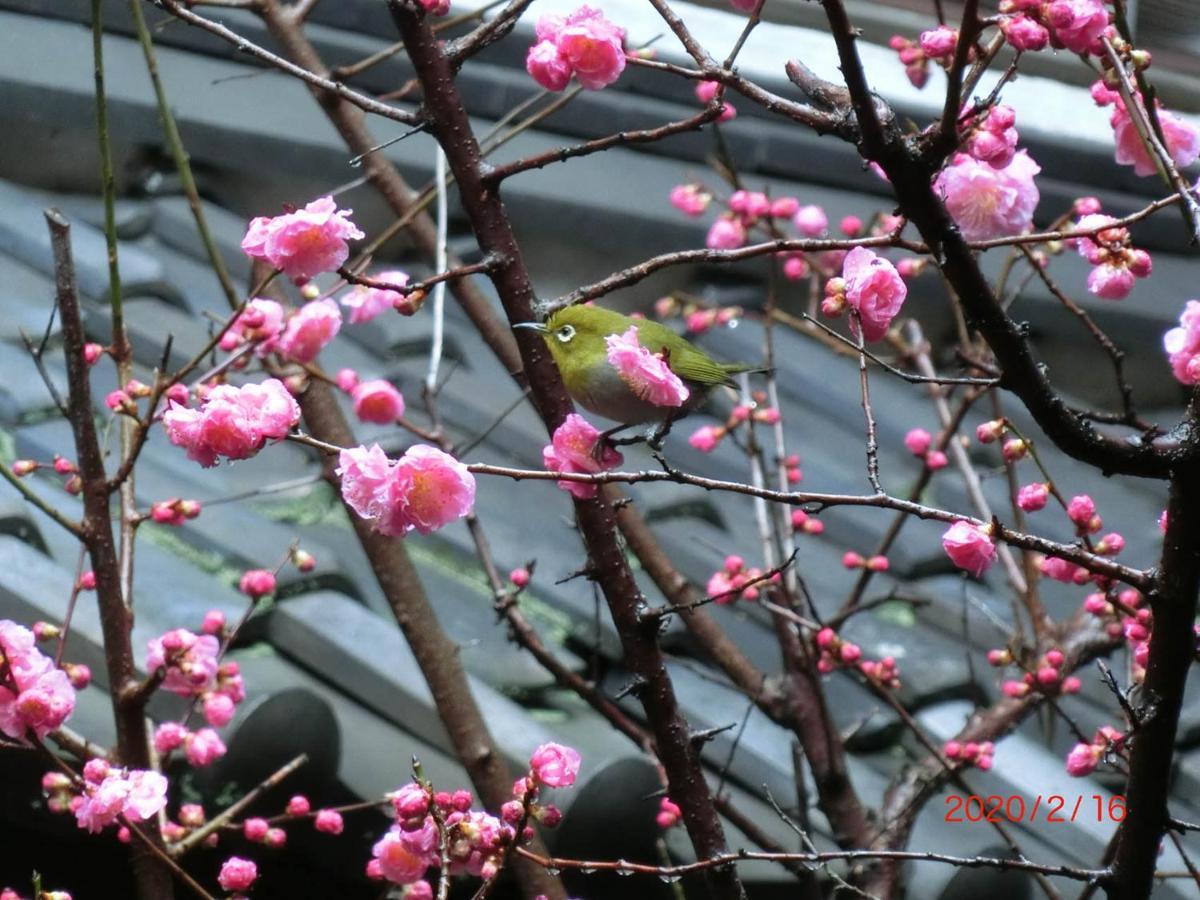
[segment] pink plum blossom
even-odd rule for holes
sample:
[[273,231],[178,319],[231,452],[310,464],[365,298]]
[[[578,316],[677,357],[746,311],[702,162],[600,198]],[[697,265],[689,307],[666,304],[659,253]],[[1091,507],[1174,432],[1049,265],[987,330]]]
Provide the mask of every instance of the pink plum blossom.
[[[374,287],[358,284],[340,298],[340,303],[348,312],[348,319],[351,324],[358,324],[370,321],[389,309],[406,302],[407,297],[404,293],[380,287]],[[409,274],[398,270],[388,270],[373,276],[373,280],[383,283],[405,286],[409,281]]]
[[[1118,100],[1110,120],[1116,145],[1115,159],[1118,164],[1133,166],[1135,174],[1142,176],[1154,175],[1158,170],[1156,162],[1146,148],[1124,104]],[[1165,140],[1165,148],[1178,168],[1183,169],[1195,162],[1200,155],[1200,132],[1188,122],[1168,111],[1159,108],[1157,115]]]
[[350,253],[346,241],[366,237],[350,220],[351,210],[338,210],[332,197],[326,196],[313,201],[302,209],[271,218],[259,217],[252,220],[241,245],[248,256],[266,260],[298,284],[303,284],[319,274],[336,270],[344,264]]
[[556,43],[551,40],[543,40],[530,47],[526,59],[526,68],[537,84],[547,90],[556,92],[564,90],[570,81],[573,71],[569,60],[561,54]]
[[218,883],[223,890],[233,892],[240,892],[248,890],[258,878],[257,866],[253,861],[239,857],[233,855],[222,864],[218,877]]
[[744,245],[747,239],[747,233],[745,227],[739,220],[725,216],[721,216],[712,223],[706,237],[706,246],[710,249],[736,249]]
[[637,327],[631,326],[625,333],[608,335],[605,339],[607,350],[606,356],[608,361],[617,371],[622,380],[639,399],[654,405],[666,407],[680,407],[689,399],[690,391],[680,378],[671,370],[668,361],[641,345]]
[[450,0],[419,0],[420,6],[430,15],[441,17],[447,14],[450,8]]
[[290,317],[277,345],[278,352],[290,359],[302,363],[310,363],[337,334],[342,324],[341,310],[331,297],[305,304]]
[[1001,25],[1001,29],[1009,44],[1015,49],[1021,51],[1038,51],[1044,49],[1049,42],[1049,32],[1046,27],[1032,17],[1025,15],[1016,15],[1004,19]]
[[1073,52],[1080,54],[1099,52],[1099,41],[1109,23],[1109,16],[1101,0],[1054,0],[1046,9],[1045,20],[1056,43]]
[[204,728],[190,735],[184,742],[184,751],[188,761],[191,765],[198,768],[207,766],[224,756],[227,750],[226,746],[216,731],[211,728]]
[[64,671],[55,667],[52,659],[46,656],[37,648],[34,632],[6,618],[0,621],[0,659],[4,660],[5,675],[0,681],[0,731],[11,738],[23,741],[30,729],[40,739],[62,726],[74,710],[76,697],[69,675]]
[[530,759],[530,770],[535,780],[548,787],[555,788],[572,786],[576,779],[581,763],[580,753],[571,747],[555,743],[546,743],[535,749]]
[[405,412],[405,404],[402,394],[388,380],[376,379],[362,382],[355,386],[351,392],[355,414],[361,421],[384,425],[394,424]]
[[252,598],[257,599],[275,593],[277,580],[273,571],[264,569],[254,569],[244,573],[239,582],[239,590]]
[[244,343],[255,343],[255,354],[263,358],[273,352],[276,339],[283,329],[284,309],[278,302],[265,298],[255,298],[248,303],[243,311],[238,315],[222,337],[219,344],[222,350],[232,351]]
[[968,241],[980,241],[1023,233],[1029,229],[1040,195],[1033,178],[1042,170],[1022,149],[1017,152],[1005,168],[998,169],[964,154],[956,155],[952,164],[944,169],[935,180],[935,187],[963,235]]
[[842,276],[845,283],[846,302],[858,312],[864,336],[868,341],[878,340],[885,336],[892,320],[899,312],[907,295],[907,287],[893,265],[887,260],[864,247],[855,247],[849,251],[844,261]]
[[425,850],[410,837],[410,832],[403,831],[397,826],[393,826],[371,849],[380,876],[396,884],[407,885],[419,881],[429,867],[440,862],[437,853],[433,850]]
[[185,629],[175,629],[147,642],[146,671],[152,674],[165,668],[162,689],[185,697],[198,696],[213,688],[217,679],[219,667],[218,655],[221,643],[211,634],[197,635]]
[[79,827],[95,833],[114,823],[123,815],[138,822],[158,813],[166,805],[167,779],[160,773],[147,770],[121,770],[104,766],[85,767],[84,773],[85,781],[82,794],[73,808]]
[[343,498],[359,516],[371,520],[376,531],[393,536],[402,536],[415,529],[425,535],[471,512],[475,495],[475,479],[464,465],[441,450],[425,445],[413,445],[398,461],[390,461],[376,443],[371,448],[359,447],[341,451],[337,473],[341,477]]
[[[623,455],[606,443],[597,454],[596,446],[602,434],[584,418],[571,412],[555,430],[551,442],[543,448],[543,461],[547,470],[558,472],[592,474],[611,469],[623,463]],[[597,495],[598,485],[571,481],[558,481],[558,487],[581,499],[591,499]]]
[[989,531],[982,527],[963,520],[954,523],[943,535],[942,542],[945,551],[955,565],[980,578],[996,559],[996,548]]
[[244,459],[255,455],[267,440],[283,440],[300,418],[300,410],[295,400],[279,380],[269,379],[260,384],[250,384],[240,387],[220,385],[210,391],[204,402],[197,410],[169,402],[162,419],[170,442],[186,449],[189,458],[206,467],[211,467],[223,456],[231,460]]
[[1190,299],[1181,314],[1179,326],[1166,332],[1163,341],[1174,376],[1181,384],[1188,385],[1200,384],[1200,301]]
[[598,90],[616,81],[625,68],[626,56],[623,46],[626,31],[604,17],[602,11],[583,5],[566,17],[547,15],[538,20],[535,29],[538,41],[529,51],[526,61],[527,70],[539,84],[549,90],[558,91],[564,89],[573,73],[585,89]]

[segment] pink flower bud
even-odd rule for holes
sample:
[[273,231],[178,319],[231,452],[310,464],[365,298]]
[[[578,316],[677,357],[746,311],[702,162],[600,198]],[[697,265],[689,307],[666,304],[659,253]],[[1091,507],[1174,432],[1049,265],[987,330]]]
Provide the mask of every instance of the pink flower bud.
[[864,564],[864,558],[858,553],[854,551],[846,551],[843,555],[842,560],[842,564],[845,568],[850,569],[862,568]]
[[40,464],[34,460],[26,459],[20,459],[13,462],[10,469],[16,477],[23,477],[35,471],[39,468]]
[[1023,439],[1017,438],[1011,438],[1002,444],[1002,456],[1008,462],[1015,462],[1024,458],[1028,452],[1028,445]]
[[734,554],[725,557],[723,564],[724,569],[731,574],[735,574],[741,572],[745,567],[745,562],[743,558]]
[[359,375],[355,370],[348,368],[341,368],[335,375],[335,382],[339,389],[349,394],[359,383]]
[[950,759],[957,759],[962,753],[962,746],[958,741],[950,740],[943,745],[943,754]]
[[989,664],[995,667],[1002,667],[1011,664],[1012,660],[1011,652],[1006,649],[992,649],[987,652],[987,659]]
[[725,429],[712,426],[702,426],[689,436],[688,441],[691,446],[700,451],[705,453],[712,452],[725,434]]
[[269,570],[259,569],[246,571],[239,581],[239,590],[245,594],[256,600],[274,593],[277,587],[275,574]]
[[86,364],[91,366],[98,362],[104,353],[104,349],[100,344],[89,342],[84,345],[83,351]]
[[318,832],[335,835],[341,834],[344,828],[344,822],[340,813],[331,809],[323,809],[318,812],[314,821],[314,826]]
[[802,236],[810,238],[818,238],[826,233],[828,226],[828,220],[825,212],[822,207],[815,205],[807,205],[799,208],[794,215],[792,221],[794,226]]
[[71,663],[67,662],[62,665],[63,670],[66,674],[71,685],[77,691],[85,689],[90,683],[92,679],[92,674],[90,669],[87,665],[79,663]]
[[848,237],[852,238],[856,237],[862,233],[864,225],[861,219],[856,216],[850,215],[843,218],[840,223],[840,230]]
[[797,214],[801,207],[798,199],[790,196],[786,196],[777,199],[771,204],[770,215],[775,218],[791,218]]
[[1067,513],[1072,522],[1081,527],[1086,527],[1096,514],[1096,508],[1093,500],[1087,494],[1074,496],[1068,503]]
[[530,583],[531,577],[530,572],[524,567],[513,569],[509,574],[509,579],[517,588],[524,588]]
[[930,433],[924,429],[916,428],[907,432],[904,438],[904,443],[909,452],[917,456],[924,456],[929,449],[932,442],[932,437]]
[[243,824],[243,833],[246,839],[255,842],[260,842],[264,840],[268,831],[270,826],[266,819],[256,817],[246,819]]
[[1046,506],[1049,495],[1049,486],[1045,483],[1033,483],[1021,487],[1018,492],[1017,501],[1019,508],[1026,512],[1033,512],[1041,510]]
[[284,846],[287,841],[287,835],[284,829],[277,827],[273,827],[269,829],[264,837],[264,843],[268,846],[274,848],[279,848]]
[[1067,676],[1062,682],[1060,690],[1065,694],[1073,694],[1078,693],[1081,688],[1081,682],[1079,678],[1075,676]]
[[923,32],[920,36],[920,47],[928,58],[939,59],[953,55],[958,41],[958,32],[943,25],[932,30]]
[[945,453],[939,450],[931,450],[925,457],[925,465],[932,471],[940,470],[948,465],[948,459]]
[[351,391],[355,414],[361,421],[385,425],[392,424],[405,413],[405,403],[402,395],[388,380],[376,379],[359,383]]
[[993,442],[1003,435],[1006,429],[1006,423],[1001,418],[980,424],[976,429],[976,439],[983,444],[988,444]]
[[1049,32],[1045,27],[1033,18],[1023,15],[1018,15],[1005,19],[1001,24],[1001,29],[1006,39],[1015,50],[1032,52],[1044,49],[1049,42]]
[[248,890],[258,877],[257,865],[249,860],[234,856],[226,860],[221,867],[218,877],[218,883],[223,890],[232,892]]
[[1083,777],[1089,775],[1095,770],[1101,755],[1093,745],[1078,742],[1068,755],[1066,762],[1066,769],[1069,775],[1076,777]]

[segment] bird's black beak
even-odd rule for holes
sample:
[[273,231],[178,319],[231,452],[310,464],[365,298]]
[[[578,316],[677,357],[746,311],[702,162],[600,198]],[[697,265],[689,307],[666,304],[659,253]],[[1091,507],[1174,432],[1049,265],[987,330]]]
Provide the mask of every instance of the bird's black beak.
[[512,326],[514,329],[523,328],[531,329],[543,334],[549,333],[546,325],[536,322],[524,322],[522,323],[517,323]]

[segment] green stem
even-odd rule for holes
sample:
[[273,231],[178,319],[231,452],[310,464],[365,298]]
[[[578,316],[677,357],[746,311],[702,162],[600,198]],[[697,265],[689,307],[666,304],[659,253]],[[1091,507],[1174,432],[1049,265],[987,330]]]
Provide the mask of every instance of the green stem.
[[91,4],[97,127],[104,211],[104,230],[106,241],[110,281],[109,291],[112,310],[114,348],[114,358],[120,361],[123,348],[115,345],[118,340],[124,341],[125,335],[115,216],[115,179],[113,167],[107,108],[103,54],[102,0],[92,0]]
[[231,309],[236,309],[241,303],[240,297],[213,239],[204,213],[188,155],[169,104],[159,72],[151,34],[147,26],[141,7],[141,0],[130,0],[129,4],[138,38],[142,48],[148,73],[153,87],[164,135],[172,155],[182,187],[211,267],[219,282]]

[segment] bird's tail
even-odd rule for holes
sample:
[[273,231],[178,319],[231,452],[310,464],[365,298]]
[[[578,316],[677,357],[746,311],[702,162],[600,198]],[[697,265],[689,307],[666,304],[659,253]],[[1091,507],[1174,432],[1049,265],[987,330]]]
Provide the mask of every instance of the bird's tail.
[[739,374],[767,374],[775,371],[770,367],[763,367],[748,363],[720,363],[719,365],[725,376],[724,384],[736,390],[740,388],[738,384],[732,377]]

